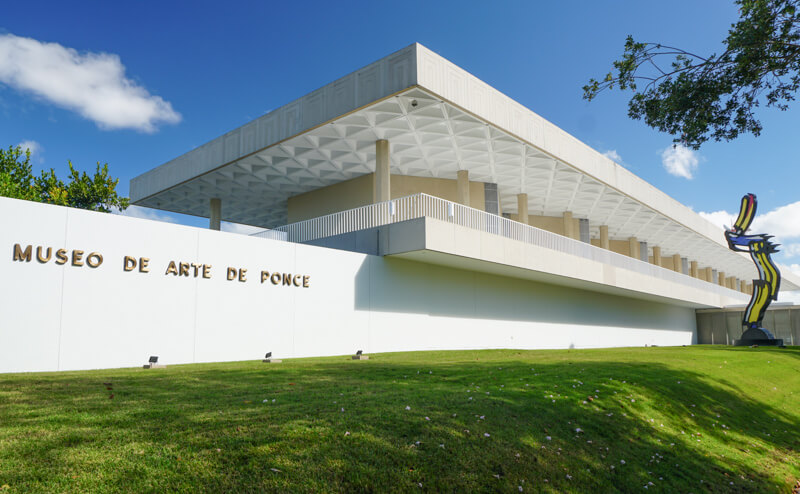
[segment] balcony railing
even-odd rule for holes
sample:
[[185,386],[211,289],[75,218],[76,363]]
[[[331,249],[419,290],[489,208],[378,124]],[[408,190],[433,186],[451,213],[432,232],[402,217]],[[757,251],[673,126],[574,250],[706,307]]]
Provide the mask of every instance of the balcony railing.
[[258,237],[301,243],[424,217],[432,218],[476,230],[491,233],[507,238],[603,263],[642,274],[703,290],[729,296],[739,292],[627,256],[493,214],[425,194],[417,194],[323,216],[252,234]]

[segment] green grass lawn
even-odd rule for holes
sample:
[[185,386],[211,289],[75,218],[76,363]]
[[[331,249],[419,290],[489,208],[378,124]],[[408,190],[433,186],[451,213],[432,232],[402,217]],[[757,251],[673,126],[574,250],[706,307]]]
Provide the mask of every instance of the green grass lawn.
[[0,375],[0,492],[230,492],[235,491],[350,492],[373,491],[610,492],[614,491],[703,492],[790,492],[800,475],[800,349],[696,347],[553,351],[468,351],[379,354],[364,362],[344,357],[291,360],[278,365],[249,362],[172,366],[164,370],[125,369],[77,372]]

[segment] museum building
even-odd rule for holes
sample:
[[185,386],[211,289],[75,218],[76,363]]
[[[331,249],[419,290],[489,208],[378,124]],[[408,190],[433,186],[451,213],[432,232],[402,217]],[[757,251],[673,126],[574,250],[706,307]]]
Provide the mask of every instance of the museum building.
[[[749,256],[728,250],[722,230],[613,161],[425,47],[416,43],[331,83],[131,180],[132,204],[209,218],[208,230],[0,199],[0,212],[12,223],[0,236],[13,254],[0,267],[0,276],[19,280],[15,289],[5,282],[0,307],[11,314],[9,330],[28,330],[0,351],[0,372],[115,367],[140,364],[148,355],[159,354],[166,363],[253,359],[266,351],[286,357],[411,350],[474,348],[549,348],[692,344],[698,342],[697,312],[746,305],[757,273]],[[48,284],[36,304],[49,310],[27,315],[17,303],[19,285]],[[262,227],[264,231],[248,237],[219,231],[221,220]],[[49,238],[8,212],[21,209],[51,227]],[[48,248],[64,250],[65,263],[41,262]],[[800,281],[785,268],[782,290],[800,290]],[[20,347],[44,342],[50,354],[32,356]]]

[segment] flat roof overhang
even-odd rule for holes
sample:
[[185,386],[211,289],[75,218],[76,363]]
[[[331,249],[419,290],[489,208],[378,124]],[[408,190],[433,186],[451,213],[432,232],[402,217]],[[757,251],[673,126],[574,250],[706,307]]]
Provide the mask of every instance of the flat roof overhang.
[[638,263],[649,269],[633,270],[555,249],[532,244],[484,231],[477,230],[434,218],[424,217],[387,225],[380,228],[380,249],[385,257],[409,260],[459,269],[533,281],[632,298],[692,308],[719,308],[748,302],[749,295],[721,286],[717,286],[662,268],[631,259],[631,263]]
[[[458,170],[469,170],[471,181],[497,183],[503,213],[517,212],[516,194],[528,193],[529,214],[555,216],[570,210],[575,218],[589,219],[591,237],[599,237],[599,225],[608,225],[610,239],[623,240],[633,237],[661,247],[663,257],[678,254],[747,281],[758,276],[749,256],[727,250],[721,230],[680,203],[534,113],[421,45],[414,44],[336,81],[142,175],[131,180],[131,199],[137,205],[204,217],[209,216],[209,199],[222,199],[222,220],[270,228],[286,224],[288,197],[375,172],[375,140],[389,139],[392,174],[455,179]],[[798,289],[798,284],[786,279],[783,288]]]

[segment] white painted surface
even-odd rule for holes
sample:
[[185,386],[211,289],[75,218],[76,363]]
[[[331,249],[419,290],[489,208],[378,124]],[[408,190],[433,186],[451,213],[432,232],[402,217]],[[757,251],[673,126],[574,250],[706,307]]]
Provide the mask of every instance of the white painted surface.
[[416,45],[410,45],[295,100],[131,180],[130,193],[134,202],[207,172],[338,117],[386,96],[414,85],[416,81]]
[[[747,253],[729,251],[721,229],[518,103],[421,45],[414,44],[390,55],[142,175],[131,180],[131,197],[139,205],[207,217],[210,198],[222,198],[224,220],[273,228],[288,222],[287,200],[292,196],[361,176],[375,171],[375,139],[389,139],[392,149],[392,174],[456,179],[457,170],[469,171],[470,180],[496,184],[504,213],[515,213],[518,192],[527,192],[529,215],[560,216],[569,209],[575,218],[588,219],[591,237],[598,238],[600,226],[607,226],[612,241],[635,237],[661,250],[663,256],[690,256],[701,268],[710,267],[749,282],[758,274]],[[783,289],[796,288],[800,281],[787,272]],[[296,174],[298,165],[306,171]]]
[[[695,317],[692,309],[482,273],[219,232],[0,198],[0,360],[0,372],[42,371],[139,366],[154,354],[165,364],[257,359],[270,350],[279,358],[386,351],[471,348],[551,348],[691,344],[695,334]],[[35,261],[36,245],[101,252],[105,262],[95,269]],[[310,288],[276,286],[259,283],[261,269],[310,275]],[[212,279],[177,277],[164,274],[169,261],[212,264]],[[123,256],[150,257],[150,273],[124,272]],[[32,262],[13,261],[13,244],[34,245]],[[247,269],[247,282],[225,279],[228,266]]]
[[396,234],[390,229],[388,252],[399,257],[421,261],[427,256],[423,262],[444,264],[463,269],[483,271],[515,277],[644,299],[696,308],[723,307],[730,305],[747,303],[750,296],[738,291],[692,278],[658,266],[633,260],[615,253],[574,241],[577,247],[583,247],[599,257],[573,255],[567,251],[545,247],[479,231],[430,217],[426,217],[395,225],[399,230]]

